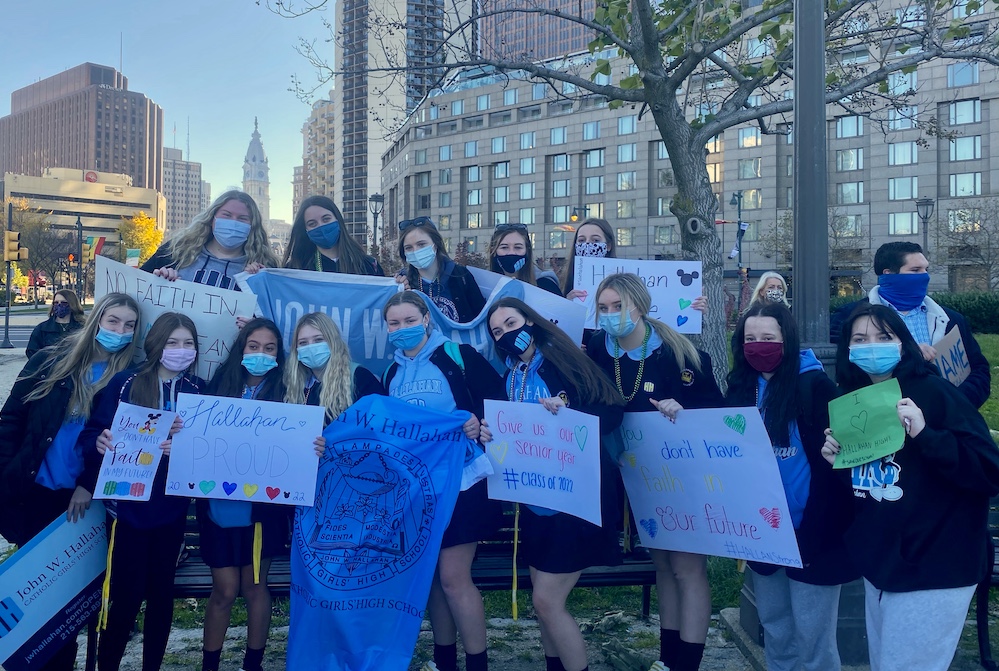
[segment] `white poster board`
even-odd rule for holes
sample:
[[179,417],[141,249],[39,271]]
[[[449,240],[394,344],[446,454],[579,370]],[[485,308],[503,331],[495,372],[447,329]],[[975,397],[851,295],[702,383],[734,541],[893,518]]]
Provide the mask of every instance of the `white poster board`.
[[180,393],[177,404],[178,413],[185,425],[173,438],[167,478],[167,493],[172,495],[290,505],[313,505],[319,459],[315,453],[314,441],[323,431],[324,408],[313,406]]
[[603,278],[615,273],[632,273],[639,276],[651,295],[650,317],[661,320],[680,333],[701,334],[702,313],[690,307],[694,300],[702,295],[702,265],[700,261],[657,261],[608,258],[576,257],[573,288],[587,291],[586,299],[575,299],[587,308],[585,324],[587,328],[596,328],[596,291]]
[[682,410],[674,424],[657,412],[625,413],[622,429],[625,451],[620,458],[622,474],[643,546],[655,548],[726,557],[801,568],[801,560],[781,478],[769,437],[756,407]]
[[959,328],[955,327],[949,332],[943,338],[933,345],[937,352],[935,361],[943,377],[956,386],[962,384],[970,375],[971,367]]
[[539,404],[485,400],[485,417],[494,438],[487,446],[486,453],[493,465],[494,473],[487,478],[488,495],[491,499],[528,504],[570,514],[597,525],[601,525],[600,493],[600,430],[598,417],[562,407],[555,416]]
[[152,486],[164,452],[159,446],[167,438],[175,416],[174,412],[152,409],[120,401],[110,430],[114,448],[104,454],[93,498],[123,500],[148,501],[152,492]]
[[230,347],[237,334],[236,317],[253,317],[257,298],[251,293],[223,289],[181,280],[171,282],[112,260],[103,256],[96,256],[95,295],[98,299],[108,293],[119,292],[132,296],[141,307],[140,324],[136,329],[137,361],[143,360],[142,342],[152,323],[164,312],[181,312],[192,319],[198,331],[199,351],[198,376],[208,380],[228,356]]

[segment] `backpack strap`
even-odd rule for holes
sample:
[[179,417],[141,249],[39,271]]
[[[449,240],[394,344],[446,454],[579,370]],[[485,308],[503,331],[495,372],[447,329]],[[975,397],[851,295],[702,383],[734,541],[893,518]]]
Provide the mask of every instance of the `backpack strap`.
[[454,341],[449,340],[444,343],[444,348],[447,355],[459,366],[464,376],[465,368],[463,358],[460,349],[460,345]]
[[384,370],[382,377],[382,383],[387,390],[389,381],[394,375],[395,369],[399,366],[398,362],[393,362]]

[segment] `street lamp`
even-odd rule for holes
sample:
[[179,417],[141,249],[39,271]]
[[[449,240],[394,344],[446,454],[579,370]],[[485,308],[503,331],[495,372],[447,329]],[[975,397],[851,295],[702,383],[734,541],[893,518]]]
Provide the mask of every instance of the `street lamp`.
[[570,222],[575,223],[581,219],[585,218],[588,210],[584,207],[573,207],[570,216]]
[[923,242],[923,252],[927,254],[928,238],[928,222],[933,213],[935,205],[934,199],[927,197],[916,200],[916,211],[921,221]]
[[738,310],[741,315],[742,309],[743,295],[745,286],[748,286],[748,273],[744,275],[742,260],[742,244],[745,232],[749,226],[742,221],[742,204],[744,195],[742,190],[734,192],[729,204],[737,207],[737,217],[738,227],[735,251],[737,256],[738,272],[740,283],[738,305]]
[[377,247],[378,243],[378,221],[379,215],[384,211],[384,204],[385,196],[379,193],[374,193],[368,198],[369,206],[369,210],[373,216],[373,246]]

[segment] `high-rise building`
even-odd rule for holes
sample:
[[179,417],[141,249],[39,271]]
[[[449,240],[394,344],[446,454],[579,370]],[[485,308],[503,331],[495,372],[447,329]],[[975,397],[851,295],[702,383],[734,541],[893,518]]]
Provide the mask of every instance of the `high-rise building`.
[[183,160],[182,150],[173,148],[164,148],[164,195],[166,199],[166,230],[167,236],[189,225],[197,214],[203,210],[203,201],[202,188],[205,183],[202,179],[202,168],[201,163]]
[[40,177],[45,169],[57,167],[130,175],[135,186],[163,191],[163,110],[140,92],[128,91],[128,79],[111,67],[85,63],[15,91],[11,95],[11,114],[0,119],[0,174],[7,172]]
[[243,191],[250,195],[256,203],[261,213],[262,220],[266,226],[270,219],[269,172],[268,160],[264,151],[259,131],[257,118],[254,118],[254,128],[244,161],[243,170]]
[[[501,57],[510,59],[547,60],[587,50],[588,43],[594,39],[594,32],[578,22],[543,14],[502,10],[527,9],[537,9],[541,4],[524,0],[493,0],[481,6],[483,16],[478,23],[478,38],[479,52],[485,57]],[[563,12],[569,16],[593,18],[596,3],[592,0],[546,0],[544,8]]]
[[333,120],[334,116],[334,108],[331,100],[319,100],[314,103],[308,120],[303,125],[303,198],[314,195],[330,195],[334,193],[333,182],[336,152]]
[[201,191],[201,210],[203,211],[208,209],[212,202],[212,195],[211,184],[204,180],[202,180]]
[[297,213],[300,205],[306,196],[305,195],[304,165],[302,166],[294,166],[293,171],[293,179],[292,183],[293,189],[293,193],[292,212]]

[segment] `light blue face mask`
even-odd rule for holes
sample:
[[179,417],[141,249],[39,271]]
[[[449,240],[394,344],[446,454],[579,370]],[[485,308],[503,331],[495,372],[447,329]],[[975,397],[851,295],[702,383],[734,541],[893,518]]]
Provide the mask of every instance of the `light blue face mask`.
[[242,366],[246,369],[249,374],[256,377],[261,377],[278,366],[276,357],[260,352],[244,354],[241,361]]
[[875,343],[851,345],[849,349],[849,360],[870,375],[884,375],[892,371],[900,363],[901,353],[901,347],[899,343],[889,342],[891,343]]
[[217,242],[223,247],[227,249],[236,249],[245,243],[248,238],[251,228],[249,223],[233,220],[220,218],[216,218],[213,227],[213,234]]
[[630,312],[604,313],[599,315],[599,324],[600,328],[610,335],[616,337],[626,337],[634,330],[635,324],[631,318]]
[[415,325],[399,329],[388,333],[388,338],[390,343],[397,348],[403,350],[409,350],[419,345],[427,333],[425,325],[421,323]]
[[303,346],[298,347],[297,352],[297,358],[303,364],[312,369],[319,369],[326,365],[331,356],[331,351],[327,342],[319,342]]
[[419,269],[425,269],[431,266],[436,258],[436,248],[432,244],[414,251],[406,253],[406,259],[408,263]]
[[133,339],[133,332],[121,334],[108,330],[103,327],[99,327],[95,339],[103,348],[112,353],[117,353],[129,345]]

